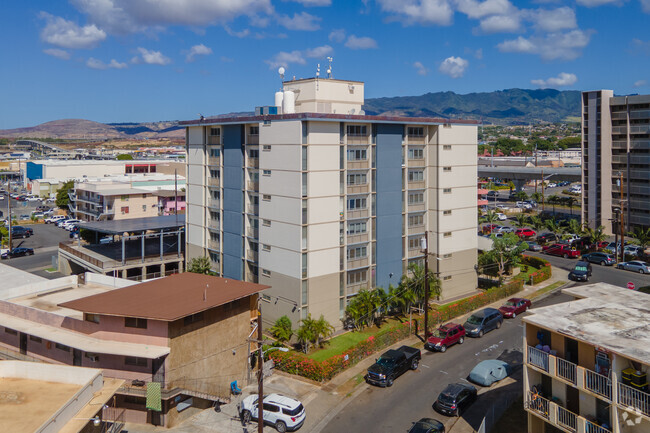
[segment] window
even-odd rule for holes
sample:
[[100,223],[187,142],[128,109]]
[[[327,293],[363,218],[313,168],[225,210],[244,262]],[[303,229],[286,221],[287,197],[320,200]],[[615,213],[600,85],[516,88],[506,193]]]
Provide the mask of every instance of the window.
[[271,195],[265,194],[262,197],[262,199],[265,201],[271,201]]
[[5,327],[5,333],[12,335],[17,335],[17,331],[10,328]]
[[262,225],[265,226],[270,227],[271,225],[271,221],[267,219],[263,219],[262,221]]
[[84,320],[87,321],[95,323],[100,323],[100,316],[97,314],[88,313],[84,313]]
[[443,191],[444,194],[448,194],[452,192],[452,189],[450,188],[444,188]]
[[125,365],[135,366],[142,367],[146,367],[147,365],[147,360],[146,358],[134,357],[127,357],[129,356],[125,357]]
[[408,136],[411,137],[424,137],[424,128],[422,127],[408,127],[407,132]]
[[350,136],[366,136],[367,134],[367,127],[364,125],[347,125],[347,134]]
[[145,212],[146,212],[147,208],[147,207],[146,205],[142,205],[142,211]]
[[446,172],[451,172],[452,168],[448,166],[444,167],[443,166],[443,171]]
[[271,176],[271,170],[263,170],[263,175],[266,176]]
[[249,129],[249,134],[252,135],[259,135],[259,126],[251,126]]
[[451,150],[451,145],[443,145],[443,150]]
[[121,201],[127,201],[129,200],[129,196],[127,195],[122,195],[121,197]]
[[452,211],[450,210],[444,210],[443,213],[443,215],[451,215]]
[[263,409],[264,411],[273,412],[279,412],[280,410],[279,406],[273,404],[267,403],[263,403]]
[[348,149],[348,161],[358,161],[367,160],[367,150],[365,149]]
[[348,259],[350,260],[354,260],[363,258],[367,257],[367,247],[365,246],[360,246],[356,247],[352,247],[348,249]]
[[30,335],[29,339],[34,342],[37,343],[42,343],[42,339],[39,337],[34,336]]
[[445,281],[452,279],[452,276],[444,276],[443,279]]
[[410,227],[423,226],[424,224],[424,216],[425,215],[422,214],[418,215],[409,215],[408,220],[408,226]]
[[264,269],[262,269],[262,275],[269,277],[271,276],[271,271]]
[[129,212],[129,207],[127,206],[123,206],[125,207],[121,207],[121,213],[124,214],[128,214]]
[[348,200],[348,210],[353,210],[366,209],[367,207],[367,202],[366,198],[353,198]]
[[412,192],[408,194],[408,204],[410,205],[419,204],[423,204],[424,202],[424,193],[422,192]]
[[348,272],[347,276],[348,284],[358,284],[367,281],[367,271],[365,270],[360,270],[358,271],[354,271]]
[[189,325],[203,320],[203,312],[200,312],[184,317],[183,322],[184,322],[184,326],[188,326]]
[[209,156],[212,157],[220,157],[220,149],[211,148],[209,152]]
[[210,135],[213,136],[220,136],[220,128],[211,128],[210,131]]
[[367,184],[367,175],[364,173],[351,173],[353,174],[348,174],[348,185],[363,185]]
[[267,252],[271,251],[271,246],[267,244],[263,244],[262,246],[262,250]]
[[421,245],[421,239],[418,237],[412,237],[408,239],[408,249],[411,250],[419,250]]
[[348,234],[351,235],[366,233],[367,231],[367,223],[365,222],[355,222],[353,223],[349,223],[348,226]]
[[125,317],[125,327],[147,329],[147,319],[131,317]]
[[452,236],[452,232],[444,232],[443,235],[443,237],[450,237]]
[[66,352],[70,352],[71,348],[68,346],[58,343],[56,343],[55,346],[58,349]]
[[220,170],[210,170],[210,176],[213,178],[220,178]]
[[263,145],[262,150],[265,151],[271,151],[271,145]]
[[408,153],[408,159],[413,160],[420,160],[424,158],[423,148],[409,148]]
[[408,175],[408,181],[411,182],[420,182],[424,180],[424,174],[423,170],[409,170]]

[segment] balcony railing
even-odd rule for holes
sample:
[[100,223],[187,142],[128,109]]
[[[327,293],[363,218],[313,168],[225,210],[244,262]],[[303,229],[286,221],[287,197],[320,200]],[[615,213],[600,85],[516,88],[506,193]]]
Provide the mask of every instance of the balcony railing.
[[557,406],[557,423],[562,427],[569,431],[573,432],[577,432],[577,415],[570,411],[560,406]]
[[247,181],[247,189],[250,191],[258,191],[259,189],[259,182],[255,181]]
[[247,165],[250,167],[257,168],[259,168],[259,158],[254,158],[250,157],[246,160],[248,161]]
[[221,143],[221,136],[208,136],[208,144],[211,145],[220,145]]
[[585,423],[585,433],[611,433],[611,431],[605,428],[586,420]]
[[247,144],[252,145],[260,144],[259,143],[259,135],[255,134],[248,134],[247,137]]
[[213,156],[209,156],[208,159],[208,165],[211,165],[216,166],[220,165],[220,157]]
[[411,135],[407,136],[409,145],[410,144],[425,144],[426,140],[426,137],[424,136],[409,136]]
[[612,385],[611,380],[607,377],[590,370],[584,369],[584,388],[594,393],[605,397],[611,400],[612,396]]
[[250,261],[257,262],[258,260],[259,255],[258,251],[249,250],[247,253],[247,259]]
[[528,363],[547,372],[549,371],[549,354],[532,346],[528,346]]
[[347,138],[347,144],[368,144],[368,136],[358,136],[348,135]]
[[259,236],[259,228],[255,227],[248,227],[247,230],[247,236],[249,237],[258,238]]
[[543,417],[544,418],[549,419],[549,400],[542,397],[529,391],[528,391],[526,395],[525,407],[530,410]]
[[564,379],[572,383],[572,384],[576,384],[576,365],[570,362],[558,357],[556,358],[557,362],[556,372],[559,377]]
[[259,214],[259,207],[258,205],[250,204],[247,207],[247,213],[252,214]]
[[208,206],[212,208],[219,209],[220,207],[220,199],[216,198],[210,197],[207,201]]
[[214,251],[220,251],[220,241],[216,239],[209,239],[208,242],[208,248]]
[[650,417],[650,394],[621,383],[618,383],[618,403],[623,406],[630,407],[643,413],[645,416]]
[[208,186],[215,187],[219,187],[220,185],[220,178],[216,177],[208,177],[207,184],[208,182]]

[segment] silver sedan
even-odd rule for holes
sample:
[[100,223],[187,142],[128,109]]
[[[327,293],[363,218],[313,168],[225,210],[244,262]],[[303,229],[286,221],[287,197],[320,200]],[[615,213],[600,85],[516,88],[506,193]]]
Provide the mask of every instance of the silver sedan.
[[643,274],[645,273],[650,274],[650,263],[645,262],[641,261],[628,261],[630,262],[625,262],[617,264],[617,268],[637,272]]

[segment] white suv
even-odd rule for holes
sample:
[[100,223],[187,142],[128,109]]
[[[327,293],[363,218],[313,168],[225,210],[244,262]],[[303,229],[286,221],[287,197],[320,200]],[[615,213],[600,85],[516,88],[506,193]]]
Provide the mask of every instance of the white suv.
[[62,215],[54,215],[50,217],[46,219],[45,218],[45,223],[49,224],[50,223],[55,223],[61,220],[66,218],[66,216]]
[[[263,415],[264,423],[275,427],[278,432],[283,433],[287,431],[294,431],[300,428],[304,423],[306,416],[305,410],[302,404],[297,400],[277,394],[270,394],[263,397]],[[241,401],[240,414],[243,422],[247,423],[253,420],[257,420],[258,414],[258,394],[252,394]]]

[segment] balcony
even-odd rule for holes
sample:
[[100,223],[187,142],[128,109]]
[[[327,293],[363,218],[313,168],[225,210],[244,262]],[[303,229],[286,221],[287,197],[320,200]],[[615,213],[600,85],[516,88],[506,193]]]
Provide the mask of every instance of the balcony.
[[619,382],[618,384],[618,404],[631,409],[641,412],[645,416],[650,418],[650,394]]
[[358,210],[348,210],[347,213],[347,219],[349,219],[368,218],[369,214],[369,210],[367,209],[362,209]]
[[356,161],[358,160],[352,161],[348,160],[347,164],[347,168],[348,170],[359,169],[366,169],[370,168],[370,165],[368,160],[362,160]]
[[259,158],[248,157],[247,160],[247,166],[253,168],[259,168]]
[[348,259],[347,264],[347,269],[352,270],[350,269],[355,269],[367,267],[369,262],[369,260],[366,256],[365,258],[355,259]]
[[248,134],[247,137],[247,141],[246,143],[250,145],[258,145],[259,143],[259,135],[257,134]]
[[625,126],[614,126],[616,127],[612,127],[612,134],[627,134],[627,127]]
[[556,358],[557,363],[556,370],[557,376],[569,382],[574,385],[576,384],[576,365],[561,358]]
[[363,185],[348,185],[347,188],[347,194],[360,194],[369,193],[369,186],[367,183]]
[[247,190],[252,191],[259,191],[259,182],[257,181],[249,181],[251,180],[247,181]]
[[259,228],[255,227],[248,227],[246,232],[248,237],[257,238],[259,237]]
[[426,183],[423,181],[409,181],[408,184],[408,188],[409,190],[422,189],[426,188]]
[[549,355],[550,354],[531,346],[528,346],[528,353],[527,360],[528,364],[536,367],[548,373],[549,371]]
[[347,144],[355,145],[356,144],[368,144],[368,136],[356,136],[348,135],[347,138]]
[[350,235],[350,233],[347,237],[347,244],[352,244],[366,242],[368,241],[369,237],[368,233],[363,233],[365,234],[358,234]]
[[606,398],[610,400],[612,399],[612,384],[611,380],[607,377],[590,370],[584,369],[584,376],[583,380],[585,389],[593,393],[601,396]]
[[248,205],[247,206],[247,213],[256,215],[259,214],[259,205],[254,204],[250,204]]
[[426,165],[426,163],[424,159],[423,158],[421,159],[409,159],[407,160],[409,169],[410,168],[419,167],[425,167]]
[[411,135],[407,136],[408,144],[425,144],[426,142],[426,137],[424,136],[409,136]]
[[207,201],[208,208],[209,207],[215,209],[220,209],[220,199],[212,197],[209,197]]
[[219,166],[220,164],[220,157],[214,156],[209,156],[208,159],[208,165],[215,166]]
[[557,408],[557,424],[565,429],[571,432],[577,432],[577,415],[567,410],[560,406],[556,406]]
[[208,144],[211,145],[221,145],[221,137],[220,135],[218,136],[208,136]]
[[209,239],[208,242],[208,248],[213,251],[218,252],[220,251],[220,242],[219,240]]
[[366,282],[347,285],[346,291],[348,296],[355,295],[362,289],[364,289],[368,290],[369,288],[369,283],[367,280]]
[[650,125],[642,125],[638,126],[630,126],[630,134],[646,134],[650,133]]
[[525,396],[524,406],[527,411],[543,419],[548,423],[564,431],[571,433],[612,433],[611,431],[586,418],[594,419],[590,416],[583,417],[572,412],[554,402],[547,399],[535,393],[528,391]]
[[248,250],[246,256],[248,261],[258,262],[259,257],[259,253],[258,251]]
[[207,182],[208,186],[213,187],[219,187],[220,185],[220,178],[216,177],[208,177]]
[[409,203],[408,206],[408,212],[418,212],[425,211],[426,209],[426,207],[424,203]]

